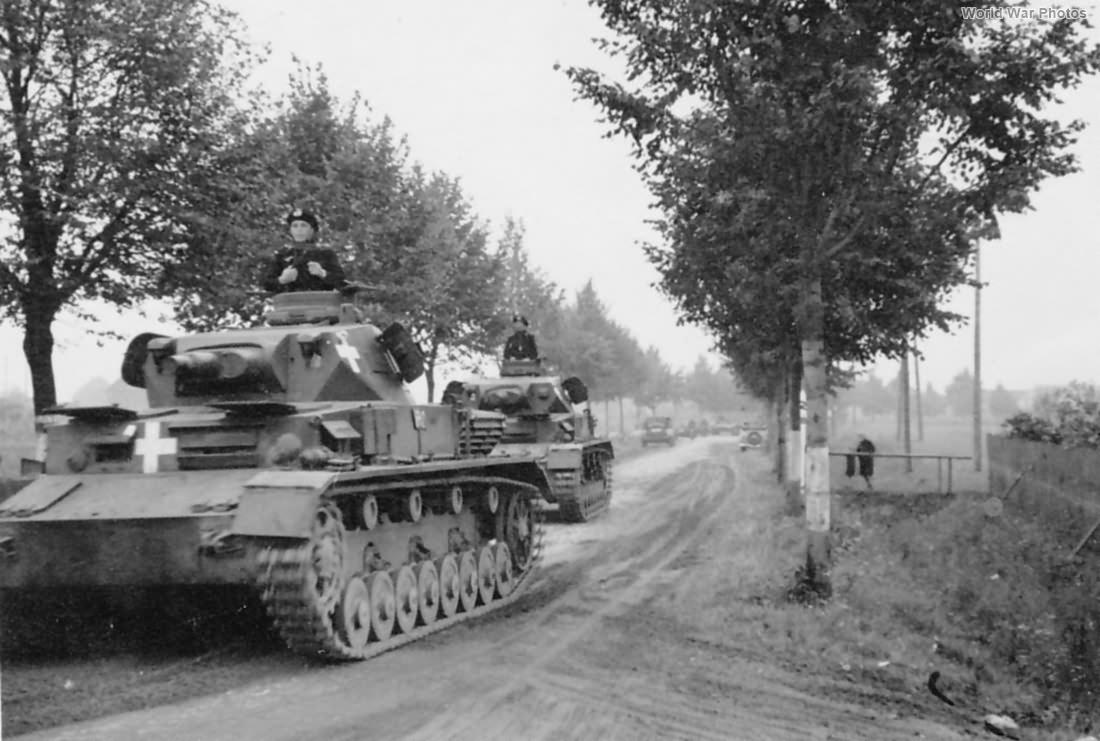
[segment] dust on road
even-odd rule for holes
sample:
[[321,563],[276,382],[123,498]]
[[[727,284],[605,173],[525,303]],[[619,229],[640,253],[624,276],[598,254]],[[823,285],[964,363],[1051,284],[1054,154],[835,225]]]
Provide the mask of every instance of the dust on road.
[[610,513],[586,525],[550,525],[545,562],[526,596],[503,610],[362,664],[304,668],[298,673],[241,684],[219,694],[44,731],[24,739],[150,739],[208,741],[262,739],[401,739],[408,741],[495,739],[777,739],[827,739],[962,738],[948,727],[923,718],[905,697],[882,692],[865,693],[843,680],[811,675],[751,645],[727,645],[712,627],[724,601],[745,598],[727,589],[722,565],[738,563],[738,528],[761,526],[746,516],[762,509],[748,506],[758,496],[740,470],[747,458],[732,445],[699,438],[617,466],[614,498]]

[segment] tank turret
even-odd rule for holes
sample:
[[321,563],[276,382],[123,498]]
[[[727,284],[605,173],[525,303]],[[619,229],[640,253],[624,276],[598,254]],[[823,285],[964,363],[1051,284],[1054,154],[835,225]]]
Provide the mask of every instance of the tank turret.
[[[423,362],[418,348],[401,324],[391,324],[385,331],[356,320],[355,314],[330,305],[328,291],[276,295],[274,310],[267,315],[268,326],[179,337],[140,335],[129,346],[123,366],[123,378],[128,384],[146,389],[151,408],[201,404],[218,400],[283,402],[287,403],[346,400],[368,400],[410,403],[406,385],[423,374]],[[303,296],[319,296],[318,305],[302,304]],[[310,324],[290,324],[292,318],[309,319]]]

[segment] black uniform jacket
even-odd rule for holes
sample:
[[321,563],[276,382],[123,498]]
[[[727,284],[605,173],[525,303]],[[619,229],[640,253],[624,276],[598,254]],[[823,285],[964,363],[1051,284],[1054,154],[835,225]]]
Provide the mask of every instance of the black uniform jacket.
[[[268,264],[262,283],[263,289],[275,293],[298,291],[332,290],[343,287],[346,283],[345,275],[336,255],[331,249],[309,245],[304,247],[294,246],[285,248],[277,252]],[[296,279],[286,284],[280,284],[278,278],[287,267],[294,267],[297,271]],[[311,274],[308,269],[308,262],[316,262],[324,269],[325,274],[322,278]]]
[[869,477],[874,474],[874,459],[873,455],[868,455],[876,452],[875,447],[871,441],[864,439],[856,446],[856,452],[864,454],[858,456],[859,468],[859,472],[861,476]]
[[537,346],[533,336],[526,332],[516,332],[507,339],[504,350],[504,359],[538,359],[538,353]]

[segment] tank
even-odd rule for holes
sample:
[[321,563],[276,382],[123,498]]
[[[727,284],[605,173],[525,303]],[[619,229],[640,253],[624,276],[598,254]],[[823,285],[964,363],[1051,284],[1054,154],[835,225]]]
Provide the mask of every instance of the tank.
[[58,421],[47,426],[45,472],[0,506],[0,591],[6,619],[60,596],[146,588],[231,589],[248,591],[262,602],[272,624],[293,651],[332,660],[363,659],[512,601],[537,561],[541,529],[532,503],[552,492],[546,468],[501,444],[509,420],[503,413],[458,405],[413,404],[407,386],[423,372],[420,350],[399,323],[380,331],[334,291],[278,294],[263,326],[174,337],[144,334],[132,340],[122,364],[123,380],[146,391],[149,409],[141,411],[114,406],[58,407],[47,411]]
[[548,502],[557,504],[562,519],[567,522],[586,522],[607,510],[611,500],[614,451],[610,440],[595,435],[596,424],[589,408],[580,406],[588,400],[586,385],[577,377],[565,378],[545,374],[539,360],[503,360],[498,378],[474,378],[450,383],[443,397],[465,408],[485,413],[500,413],[506,417],[501,439],[492,455],[534,460],[551,485],[540,493]]

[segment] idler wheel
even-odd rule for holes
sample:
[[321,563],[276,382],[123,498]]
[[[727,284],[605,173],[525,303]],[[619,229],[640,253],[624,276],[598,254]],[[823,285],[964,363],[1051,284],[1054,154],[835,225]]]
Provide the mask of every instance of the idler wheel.
[[347,646],[353,649],[361,649],[367,644],[370,631],[371,615],[369,593],[365,581],[356,575],[349,580],[342,594],[337,613],[337,630],[340,637]]
[[366,584],[369,595],[369,603],[371,615],[370,624],[371,633],[377,641],[385,641],[391,636],[393,631],[397,610],[393,581],[388,573],[384,571],[377,571],[370,574],[367,579]]
[[424,625],[430,625],[435,622],[440,605],[440,582],[436,566],[430,561],[422,561],[414,569],[417,581],[419,622]]
[[423,501],[421,493],[419,489],[412,489],[404,503],[404,515],[408,521],[415,523],[420,521],[423,511]]
[[457,613],[461,591],[461,582],[459,572],[458,561],[453,554],[448,554],[436,561],[440,588],[439,608],[444,618],[449,618]]
[[411,632],[416,623],[419,602],[416,576],[410,566],[402,566],[392,572],[396,602],[396,622],[401,632],[407,634]]
[[463,611],[471,612],[475,607],[479,591],[478,564],[472,551],[467,550],[462,552],[458,559],[459,580],[460,584],[459,599]]
[[451,488],[449,495],[449,507],[452,514],[460,514],[463,508],[463,494],[462,490],[458,485]]
[[497,594],[502,598],[507,597],[512,591],[514,587],[514,577],[511,552],[506,543],[497,543],[493,548],[493,558],[495,570],[495,581]]
[[370,530],[377,526],[379,519],[379,507],[377,499],[374,495],[366,495],[363,499],[361,506],[361,516],[364,529]]
[[487,605],[492,601],[495,590],[495,565],[492,550],[488,547],[483,547],[478,550],[477,560],[478,582],[478,593],[481,603]]
[[500,499],[499,490],[494,486],[490,486],[487,491],[485,497],[485,503],[488,510],[491,514],[495,514],[499,510]]

